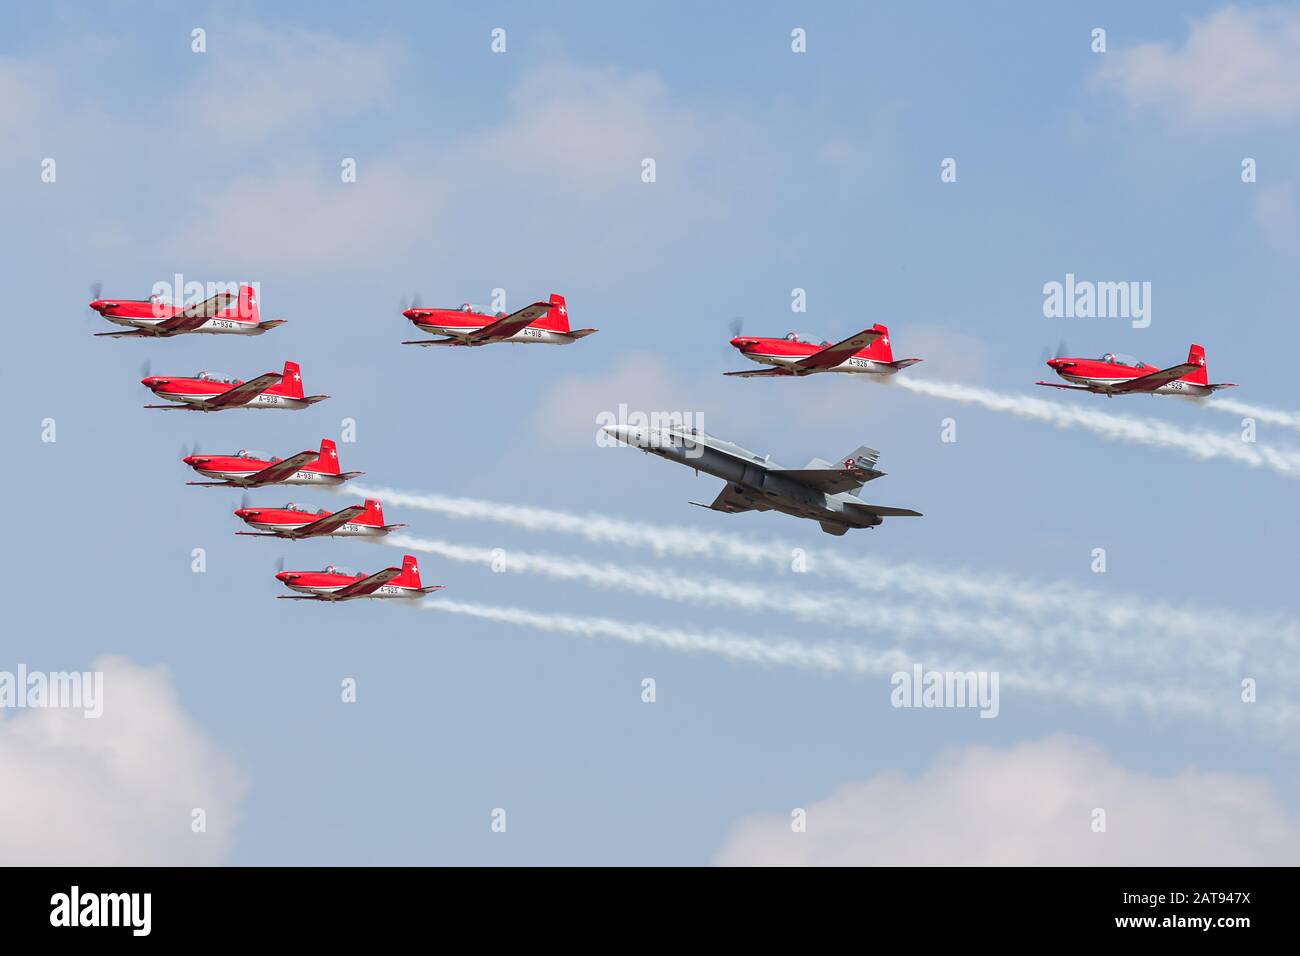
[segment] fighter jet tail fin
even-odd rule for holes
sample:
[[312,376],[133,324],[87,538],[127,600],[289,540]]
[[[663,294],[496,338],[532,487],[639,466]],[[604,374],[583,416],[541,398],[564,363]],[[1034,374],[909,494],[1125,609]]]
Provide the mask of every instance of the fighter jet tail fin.
[[866,446],[859,446],[844,456],[839,460],[847,467],[857,466],[869,470],[874,470],[880,456],[879,451]]

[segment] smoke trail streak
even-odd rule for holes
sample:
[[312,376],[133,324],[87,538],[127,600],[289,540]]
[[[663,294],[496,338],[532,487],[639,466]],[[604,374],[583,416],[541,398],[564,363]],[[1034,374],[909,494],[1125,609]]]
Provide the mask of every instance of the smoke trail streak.
[[[866,633],[886,633],[905,640],[944,638],[1002,648],[1023,655],[1047,650],[1053,653],[1074,652],[1095,663],[1144,667],[1167,678],[1176,669],[1186,678],[1207,679],[1207,672],[1237,674],[1242,664],[1224,653],[1221,643],[1183,643],[1175,656],[1164,641],[1115,641],[1113,632],[1087,622],[1063,631],[1056,622],[1023,622],[1004,615],[977,614],[966,608],[948,610],[933,604],[909,605],[877,600],[865,603],[850,595],[789,590],[714,577],[688,576],[651,568],[592,563],[573,557],[469,546],[395,533],[383,542],[391,546],[513,572],[530,573],[677,602],[736,608],[755,613],[777,614],[839,627],[859,628]],[[1278,663],[1277,674],[1300,677],[1300,670],[1288,661]]]
[[[1062,582],[1046,583],[1006,575],[973,573],[963,569],[884,561],[867,557],[845,558],[828,551],[805,550],[807,572],[837,577],[867,592],[914,595],[930,602],[951,602],[1036,616],[1042,624],[1036,639],[1053,648],[1069,640],[1071,633],[1096,629],[1120,641],[1125,635],[1142,634],[1154,653],[1179,658],[1192,653],[1224,672],[1240,672],[1242,667],[1259,667],[1261,655],[1278,648],[1293,652],[1300,647],[1300,622],[1281,614],[1243,615],[1223,610],[1144,600]],[[648,549],[659,555],[721,560],[788,573],[796,546],[776,540],[759,542],[705,529],[643,524],[597,514],[583,514],[476,499],[404,492],[388,488],[355,488],[351,490],[395,505],[418,508],[456,518],[497,522],[528,530],[574,535],[592,542]],[[1176,635],[1180,643],[1174,650],[1158,639],[1163,634]]]
[[[758,638],[720,630],[696,631],[604,618],[542,613],[522,609],[471,604],[440,598],[421,603],[420,608],[584,638],[605,638],[633,644],[655,646],[680,652],[713,654],[732,661],[850,675],[891,675],[899,671],[910,671],[917,658],[896,647],[873,651],[841,643],[808,643],[782,638]],[[1254,715],[1249,708],[1224,705],[1219,695],[1193,693],[1181,688],[1165,688],[1142,682],[1094,684],[1084,676],[1052,677],[1017,666],[983,666],[998,671],[1000,684],[1010,689],[1115,710],[1137,709],[1164,716],[1173,713],[1237,720]],[[1296,727],[1300,714],[1291,702],[1278,702],[1262,712],[1261,720],[1280,730]],[[965,673],[976,669],[949,661],[924,660],[926,670]]]
[[1254,418],[1258,422],[1285,427],[1300,431],[1300,412],[1291,412],[1252,405],[1229,398],[1219,397],[1204,403],[1205,407],[1244,417]]
[[916,393],[965,403],[1065,428],[1078,427],[1108,438],[1149,446],[1173,449],[1199,460],[1230,460],[1255,468],[1268,468],[1287,477],[1300,477],[1300,451],[1275,448],[1244,442],[1238,438],[1205,431],[1190,431],[1163,422],[1133,418],[1087,408],[1020,395],[1010,395],[958,384],[899,377],[894,384]]

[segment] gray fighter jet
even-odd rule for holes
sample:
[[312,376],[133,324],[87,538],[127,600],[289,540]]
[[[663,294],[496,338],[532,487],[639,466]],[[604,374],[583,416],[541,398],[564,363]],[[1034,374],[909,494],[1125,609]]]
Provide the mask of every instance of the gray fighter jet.
[[914,510],[868,504],[854,494],[865,483],[885,474],[875,468],[880,453],[864,446],[856,449],[835,465],[816,457],[801,469],[787,469],[734,444],[692,428],[609,425],[602,430],[623,443],[723,479],[728,482],[712,504],[690,503],[726,513],[775,510],[791,515],[818,521],[824,532],[839,536],[851,528],[870,528],[880,524],[885,517],[922,515]]

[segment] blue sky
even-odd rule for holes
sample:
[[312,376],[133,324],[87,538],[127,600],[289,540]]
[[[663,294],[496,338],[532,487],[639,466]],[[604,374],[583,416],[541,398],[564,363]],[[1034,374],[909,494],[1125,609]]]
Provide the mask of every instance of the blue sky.
[[[1006,674],[1023,664],[1101,689],[1126,681],[1176,691],[1191,670],[1170,607],[1223,623],[1225,645],[1239,620],[1294,620],[1295,478],[830,375],[792,382],[722,378],[745,364],[725,343],[733,316],[758,335],[805,328],[834,339],[883,321],[899,355],[927,359],[903,375],[1030,395],[1043,352],[1065,338],[1074,353],[1131,352],[1167,366],[1204,343],[1212,381],[1240,382],[1238,400],[1287,411],[1298,271],[1294,7],[901,4],[622,9],[598,4],[504,4],[482,10],[385,3],[363,17],[352,5],[60,5],[0,14],[0,180],[11,343],[3,366],[8,615],[0,668],[83,669],[106,653],[146,668],[176,696],[149,726],[182,719],[215,755],[192,781],[129,784],[121,767],[103,771],[121,792],[197,807],[212,780],[231,782],[202,863],[753,863],[782,840],[741,822],[823,802],[839,787],[895,773],[937,802],[928,826],[961,837],[964,806],[940,771],[970,759],[975,780],[1022,752],[1006,801],[1047,799],[1019,783],[1097,762],[1146,813],[1171,812],[1168,780],[1220,773],[1300,847],[1294,752],[1251,711],[1233,720],[1004,691],[999,718],[891,708],[887,678],[810,673],[364,602],[335,606],[275,601],[274,565],[380,567],[401,554],[355,541],[272,542],[235,537],[238,493],[186,487],[180,448],[301,450],[355,418],[359,439],[340,454],[373,485],[695,528],[947,574],[1017,580],[1028,594],[1081,589],[1063,626],[994,609],[1037,639],[996,665]],[[867,444],[883,452],[871,499],[926,513],[836,540],[783,515],[715,515],[686,505],[715,495],[717,481],[596,442],[595,414],[619,404],[702,414],[707,428],[793,466]],[[472,604],[884,649],[902,640],[887,619],[871,630],[634,595],[422,556],[423,579]],[[88,288],[136,298],[177,272],[197,281],[259,280],[264,315],[290,324],[257,339],[94,340]],[[418,291],[429,304],[485,301],[500,286],[513,309],[559,290],[576,324],[602,330],[571,348],[404,349],[400,301]],[[162,373],[211,368],[246,376],[299,360],[307,389],[334,397],[306,412],[173,416],[142,411],[141,362]],[[389,505],[415,536],[825,592],[844,586],[702,560],[688,561]],[[1042,285],[1065,277],[1153,283],[1153,322],[1044,318]],[[1228,709],[1244,676],[1260,681],[1260,710],[1293,699],[1285,632],[1197,675]],[[1034,397],[1233,437],[1241,418],[1165,398]],[[1105,631],[1116,655],[1082,671],[1065,654],[1074,620],[1116,602],[1152,606],[1140,624]],[[919,637],[906,645],[917,660],[993,666],[982,650]],[[1142,862],[1176,862],[1189,836],[1176,828],[1140,847]],[[909,832],[908,802],[868,799],[860,812]],[[1225,825],[1197,862],[1221,862],[1231,846],[1255,846]],[[1300,444],[1292,430],[1260,423],[1258,444],[1287,451]],[[1129,672],[1121,661],[1137,647],[1167,661]],[[174,836],[157,821],[142,823],[165,860]],[[164,764],[189,742],[133,750]],[[258,504],[294,499],[292,488],[256,492]],[[1001,847],[1034,836],[1006,820]],[[338,701],[343,677],[357,679],[358,703]],[[808,314],[790,314],[793,288],[807,290]],[[507,53],[490,53],[492,28],[507,30]],[[1258,183],[1240,181],[1242,158],[1258,161]],[[357,160],[357,183],[339,182],[342,159]],[[791,53],[792,28],[807,30],[807,53]],[[495,807],[510,815],[505,835],[488,827]],[[57,160],[57,183],[40,182],[43,158]],[[658,702],[641,702],[642,678],[656,679]],[[190,52],[193,28],[206,29],[207,53]],[[885,592],[877,598],[924,609],[924,600]],[[1090,51],[1093,28],[1107,30],[1107,53]],[[957,182],[939,181],[944,158],[957,159]],[[207,550],[207,573],[190,571],[194,547]],[[656,159],[657,182],[641,182],[642,158]],[[1107,549],[1106,574],[1089,569],[1096,547]],[[57,422],[57,442],[39,440],[45,418]],[[1080,859],[1065,836],[1058,859]],[[949,416],[959,441],[939,441]]]

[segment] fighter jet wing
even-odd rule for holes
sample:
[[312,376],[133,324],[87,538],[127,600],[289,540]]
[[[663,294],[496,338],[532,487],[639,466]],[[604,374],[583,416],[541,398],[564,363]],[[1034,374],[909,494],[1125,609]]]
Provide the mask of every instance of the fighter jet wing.
[[866,329],[838,343],[831,345],[800,360],[792,366],[798,375],[800,369],[806,372],[815,371],[841,364],[846,359],[861,349],[867,347],[885,334],[874,329]]
[[476,344],[507,338],[546,315],[551,307],[550,302],[534,302],[528,306],[470,333],[466,337],[469,343]]
[[1166,369],[1158,370],[1142,376],[1109,386],[1109,390],[1116,393],[1145,392],[1151,392],[1198,369],[1200,365],[1189,363],[1184,363]]
[[883,472],[874,469],[842,468],[794,469],[781,469],[769,470],[767,474],[786,478],[817,489],[828,494],[857,490],[864,482],[883,476]]
[[286,459],[272,463],[260,470],[238,480],[239,484],[255,487],[261,485],[279,482],[291,476],[304,466],[319,459],[319,452],[307,450],[301,452]]
[[330,534],[357,516],[365,512],[364,506],[353,505],[339,511],[322,517],[311,523],[288,532],[288,536],[295,537],[309,537]]
[[402,573],[401,568],[391,567],[382,570],[333,592],[330,596],[334,599],[345,599],[365,596],[372,593]]
[[707,505],[696,502],[689,502],[693,505],[727,513],[737,513],[756,510],[762,511],[771,510],[768,506],[760,503],[756,504],[751,503],[741,495],[734,492],[732,484],[727,483],[712,504]]
[[248,402],[282,380],[282,373],[269,372],[235,386],[230,389],[207,400],[202,404],[209,409],[219,409],[240,406]]
[[909,509],[882,506],[860,502],[847,502],[846,507],[882,517],[923,516],[920,512]]

